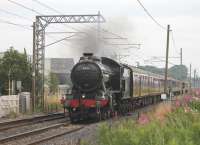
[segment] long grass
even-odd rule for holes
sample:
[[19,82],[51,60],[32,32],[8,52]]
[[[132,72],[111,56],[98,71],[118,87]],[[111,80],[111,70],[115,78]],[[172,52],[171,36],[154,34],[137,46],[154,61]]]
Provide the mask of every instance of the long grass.
[[54,112],[63,111],[63,106],[60,101],[60,100],[61,99],[56,96],[48,96],[46,99],[46,101],[45,108],[47,112]]
[[173,106],[166,104],[157,107],[153,112],[146,114],[142,114],[140,118],[136,121],[130,118],[130,119],[115,123],[111,126],[105,123],[99,128],[97,142],[98,145],[200,145],[200,101],[192,101],[190,96],[186,96],[181,100],[177,100]]
[[122,121],[120,124],[114,125],[116,127],[111,127],[111,128],[106,124],[102,125],[99,130],[98,143],[100,145],[200,145],[200,116],[196,114],[189,112],[186,113],[184,109],[180,108],[175,111],[167,114],[165,120],[159,120],[157,119],[153,120],[146,124],[140,124],[131,119]]

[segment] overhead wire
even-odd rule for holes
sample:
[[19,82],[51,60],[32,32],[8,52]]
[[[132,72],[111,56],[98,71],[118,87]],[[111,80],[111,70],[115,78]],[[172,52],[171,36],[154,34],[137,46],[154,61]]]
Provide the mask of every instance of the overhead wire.
[[[59,11],[54,8],[51,7],[46,4],[41,2],[37,0],[33,0],[33,1],[42,6],[52,11],[58,13],[56,14],[61,14],[63,13]],[[68,25],[68,27],[72,28],[73,30],[80,31],[79,29],[73,27]],[[103,44],[105,44],[109,43],[105,40],[101,39],[99,39],[105,43]],[[87,35],[91,35],[86,32],[85,33]],[[96,29],[95,31],[97,31]],[[84,24],[84,23],[83,22],[83,24]],[[63,25],[64,25],[64,24],[63,23]]]
[[[157,58],[153,58],[155,59],[150,61],[154,62],[165,62],[165,60],[158,58],[160,57],[155,57]],[[168,61],[169,64],[175,65],[177,65],[173,63],[169,61]],[[157,60],[159,61],[156,61]]]
[[44,3],[37,0],[31,0],[37,3],[42,6],[52,10],[53,11],[57,13],[60,13],[60,11],[56,10],[56,9],[51,7]]
[[[145,12],[152,20],[152,22],[153,20],[156,25],[157,23],[157,27],[158,25],[161,29],[166,30],[167,30],[164,26],[159,23],[151,14],[145,7],[140,0],[137,0],[137,1],[141,7],[142,7]],[[177,52],[177,49],[175,41],[172,30],[171,31],[172,36],[171,34],[171,36],[173,44],[173,45]],[[175,65],[174,63],[169,62],[170,64]]]
[[32,21],[32,19],[22,16],[12,12],[5,10],[0,8],[0,11],[9,15],[10,15],[24,19],[30,21]]
[[40,15],[44,15],[38,11],[37,11],[34,9],[28,7],[20,3],[16,2],[12,0],[8,0],[9,2],[23,8],[30,11]]
[[27,25],[24,25],[16,23],[9,21],[1,19],[0,18],[0,23],[3,23],[13,25],[24,29],[31,30],[33,29],[29,28],[31,26]]
[[76,35],[77,34],[73,34],[73,35],[65,37],[61,39],[57,40],[56,41],[49,44],[45,45],[45,47],[48,47],[52,45],[60,42],[68,39],[69,38],[70,38]]
[[38,14],[41,15],[43,14],[35,10],[24,5],[20,3],[16,2],[12,0],[6,0],[9,1],[11,3],[12,3],[21,7],[23,7],[23,8]]
[[[22,4],[14,1],[12,0],[8,0],[9,2],[23,8],[30,11],[40,15],[44,15],[43,14],[37,11]],[[51,37],[52,39],[52,36],[48,36]],[[30,20],[31,22],[33,21],[31,20]],[[17,15],[17,14],[16,13],[16,15]],[[21,16],[21,18],[22,18],[22,17]],[[54,38],[53,37],[53,39],[54,39]],[[65,40],[66,40],[66,39],[65,38]],[[63,45],[64,45],[64,44],[63,43]]]
[[180,51],[177,49],[176,42],[174,36],[173,31],[171,31],[171,37],[174,49],[175,49],[176,53],[180,55]]
[[[19,3],[12,0],[8,0],[9,2],[19,6],[30,11],[40,15],[41,15],[43,14],[35,10],[24,5]],[[52,10],[53,11],[60,14],[62,13],[57,10],[41,2],[37,0],[32,0],[41,5],[42,5],[42,6]],[[119,35],[112,32],[107,31],[109,30],[102,29],[103,32],[109,33],[119,38],[124,39],[123,37],[119,36]],[[7,13],[20,17],[19,15],[7,12]],[[77,31],[80,31],[78,29],[68,26],[71,28]],[[93,28],[94,29],[95,29],[96,32],[97,30],[98,29]]]
[[[51,7],[46,4],[41,2],[37,0],[33,0],[33,1],[42,6],[50,10],[59,14],[63,14],[62,13],[54,8]],[[76,31],[81,31],[78,29],[68,25],[67,27],[68,27]],[[86,32],[84,33],[87,35],[88,35]],[[64,24],[63,23],[63,25],[64,25]]]
[[[59,14],[63,14],[62,13],[54,8],[51,7],[44,3],[37,0],[33,0],[33,1],[42,6],[50,10]],[[70,28],[76,31],[80,31],[80,30],[71,26],[67,26]]]
[[161,28],[165,30],[168,30],[158,22],[150,13],[144,6],[140,0],[137,0],[137,1],[139,4],[143,9],[148,16]]
[[[59,14],[61,14],[63,13],[57,10],[58,9],[53,8],[48,5],[44,3],[39,1],[40,0],[33,0],[33,1],[46,8]],[[109,30],[102,29],[101,28],[102,32],[106,32],[118,37],[119,38],[124,39],[126,39],[121,36],[112,32],[107,31]],[[98,29],[96,28],[90,27],[90,29],[92,29],[96,31],[98,31]],[[79,31],[81,31],[72,27],[69,27],[75,30]]]

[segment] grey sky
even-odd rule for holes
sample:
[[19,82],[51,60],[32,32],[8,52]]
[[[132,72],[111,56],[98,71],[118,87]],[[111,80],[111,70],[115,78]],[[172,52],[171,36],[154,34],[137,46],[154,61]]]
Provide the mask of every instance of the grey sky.
[[[42,2],[66,14],[94,14],[100,11],[107,21],[102,27],[106,28],[113,32],[129,38],[130,42],[135,43],[142,43],[141,50],[137,50],[133,49],[129,51],[119,50],[125,54],[132,54],[131,57],[127,58],[129,63],[135,64],[135,61],[140,61],[141,64],[144,64],[144,60],[151,58],[153,56],[165,56],[166,38],[166,32],[158,27],[146,14],[137,2],[136,0],[39,0]],[[175,48],[170,38],[170,56],[179,56],[178,52],[181,47],[183,48],[184,63],[188,66],[191,62],[197,69],[200,68],[199,59],[199,55],[200,51],[199,47],[200,31],[200,1],[196,0],[140,0],[158,22],[166,27],[169,23],[173,31],[175,42]],[[0,23],[0,33],[2,34],[0,38],[0,51],[5,51],[10,45],[21,51],[26,47],[29,53],[32,54],[32,32],[15,26]],[[0,0],[0,8],[28,18],[33,21],[30,21],[6,14],[0,11],[0,19],[7,20],[17,23],[31,26],[36,14],[11,3],[6,0]],[[73,48],[73,41],[63,42],[54,46],[47,48],[46,53],[47,57],[69,57],[75,54],[78,58],[77,48]],[[27,6],[44,14],[55,14],[55,13],[39,5],[32,0],[12,0]],[[84,31],[85,29],[95,25],[83,25],[79,24],[77,25],[69,25]],[[50,31],[54,31],[56,27],[63,30],[69,31],[73,31],[72,29],[56,25],[48,29]],[[57,35],[52,37],[54,38],[47,37],[47,44],[62,37],[65,35]],[[173,59],[169,60],[177,65],[180,60]],[[155,65],[164,66],[164,63],[152,63]]]

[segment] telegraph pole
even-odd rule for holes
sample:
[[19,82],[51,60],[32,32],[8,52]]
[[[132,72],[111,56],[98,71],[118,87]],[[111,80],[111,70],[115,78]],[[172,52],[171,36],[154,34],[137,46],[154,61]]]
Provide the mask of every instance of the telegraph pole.
[[166,52],[166,58],[165,71],[165,78],[164,89],[164,93],[168,94],[167,93],[167,89],[168,85],[167,80],[168,82],[167,76],[168,78],[168,65],[169,51],[169,37],[170,29],[170,25],[168,25],[167,28],[167,39]]
[[180,50],[180,65],[183,65],[183,58],[182,51],[182,47]]
[[196,86],[196,68],[194,71],[194,89]]
[[33,24],[33,53],[32,68],[32,88],[31,103],[31,108],[33,113],[35,110],[35,104],[36,90],[36,75],[35,60],[35,52],[36,54],[35,49],[35,25],[36,25],[34,21]]

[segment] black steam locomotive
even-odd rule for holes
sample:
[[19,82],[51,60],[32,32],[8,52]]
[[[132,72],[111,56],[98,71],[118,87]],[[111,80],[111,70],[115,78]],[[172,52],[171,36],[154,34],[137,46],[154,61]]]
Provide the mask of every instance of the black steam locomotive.
[[[119,63],[116,61],[109,58],[103,57],[100,58],[96,57],[91,53],[85,53],[78,63],[74,66],[71,72],[71,78],[73,86],[72,91],[71,98],[66,97],[65,104],[69,112],[70,118],[72,122],[77,121],[81,119],[92,118],[99,120],[108,118],[117,114],[124,114],[129,111],[133,110],[135,107],[142,106],[155,103],[161,100],[161,95],[164,89],[164,78],[163,76],[144,71],[135,67],[134,67]],[[168,83],[169,87],[174,89],[169,89],[174,93],[179,93],[182,91],[187,89],[187,83],[179,81],[172,78],[168,78]],[[182,87],[184,83],[184,88]]]

